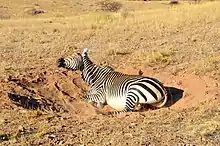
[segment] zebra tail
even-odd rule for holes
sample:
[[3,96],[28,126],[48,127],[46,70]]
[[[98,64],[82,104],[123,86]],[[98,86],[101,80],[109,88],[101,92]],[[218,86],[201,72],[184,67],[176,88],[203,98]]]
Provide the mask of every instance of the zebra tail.
[[165,94],[165,95],[162,101],[158,102],[160,103],[150,104],[158,108],[164,107],[166,105],[168,98],[167,90],[165,89],[164,88]]

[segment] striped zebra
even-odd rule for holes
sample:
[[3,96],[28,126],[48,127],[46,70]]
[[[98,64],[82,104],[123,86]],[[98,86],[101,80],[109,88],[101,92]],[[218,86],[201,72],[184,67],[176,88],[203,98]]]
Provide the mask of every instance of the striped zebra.
[[156,107],[162,107],[166,104],[167,100],[167,93],[164,87],[161,82],[156,79],[148,77],[144,77],[139,75],[129,75],[119,72],[115,71],[110,67],[102,67],[95,64],[91,61],[88,55],[88,50],[86,47],[81,54],[77,54],[66,58],[59,58],[57,61],[57,66],[69,69],[76,70],[80,70],[84,81],[91,87],[91,89],[84,98],[88,102],[97,104],[97,107],[101,107],[105,104],[107,104],[117,111],[124,112],[128,112],[133,111],[137,104],[148,104],[152,105]]

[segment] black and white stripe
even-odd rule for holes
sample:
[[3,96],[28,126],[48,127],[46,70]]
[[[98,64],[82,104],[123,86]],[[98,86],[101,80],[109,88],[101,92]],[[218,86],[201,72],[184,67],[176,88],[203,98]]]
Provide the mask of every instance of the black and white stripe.
[[72,69],[74,71],[78,70],[82,71],[83,70],[83,66],[82,57],[80,53],[75,53],[77,54],[73,54],[73,55],[66,58],[64,58],[62,57],[58,59],[56,63],[57,63],[57,67],[63,67],[68,69]]
[[[58,66],[61,67],[70,68],[76,70],[82,69],[82,75],[84,79],[89,85],[91,89],[87,96],[84,98],[89,102],[94,102],[98,104],[104,104],[106,103],[113,108],[118,111],[134,111],[135,105],[140,104],[149,104],[154,105],[157,107],[161,107],[165,105],[167,101],[167,93],[163,85],[156,79],[148,77],[144,77],[139,75],[129,75],[118,72],[109,67],[102,67],[95,64],[89,58],[87,53],[89,49],[84,49],[83,53],[82,53],[81,57],[69,57],[66,59],[58,60]],[[76,63],[73,65],[70,63]]]

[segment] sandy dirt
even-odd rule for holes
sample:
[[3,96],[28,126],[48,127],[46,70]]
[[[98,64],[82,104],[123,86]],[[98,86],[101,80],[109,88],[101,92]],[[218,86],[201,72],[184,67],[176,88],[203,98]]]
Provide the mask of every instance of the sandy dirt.
[[[102,146],[106,145],[121,146],[163,146],[167,145],[184,146],[216,146],[220,145],[220,77],[220,57],[219,53],[220,47],[219,43],[220,33],[220,10],[218,1],[195,4],[181,1],[179,5],[169,5],[168,1],[132,1],[118,0],[111,5],[111,3],[98,3],[92,0],[58,0],[54,1],[44,0],[39,1],[7,0],[0,0],[0,137],[0,145],[21,146],[55,145],[72,146]],[[103,63],[111,66],[118,71],[129,74],[137,74],[141,70],[144,76],[154,77],[163,82],[169,92],[169,100],[165,108],[155,109],[148,106],[144,107],[138,112],[128,113],[112,116],[105,115],[105,113],[112,110],[108,105],[101,109],[97,109],[81,100],[88,87],[82,80],[79,73],[56,68],[56,59],[62,56],[67,56],[77,52],[81,52],[83,47],[89,47],[91,59],[98,64]],[[11,99],[21,98],[22,106]]]
[[[202,116],[211,116],[209,112],[213,106],[218,105],[219,99],[218,83],[210,78],[193,75],[179,74],[173,75],[167,72],[160,74],[148,70],[140,69],[148,76],[154,76],[160,79],[169,90],[170,95],[168,104],[166,108],[156,110],[145,108],[138,112],[116,115],[113,118],[102,114],[107,111],[111,111],[111,107],[105,106],[103,110],[97,109],[81,100],[83,93],[88,87],[80,78],[80,74],[75,72],[57,69],[58,70],[30,71],[26,74],[8,78],[1,82],[1,97],[3,97],[1,101],[1,131],[10,134],[10,140],[1,140],[1,145],[15,145],[19,144],[45,145],[49,144],[54,145],[141,145],[156,145],[160,144],[164,145],[177,144],[215,145],[219,144],[219,135],[206,135],[204,136],[192,134],[187,124],[185,125],[188,120],[193,120],[201,118],[201,112],[204,112]],[[7,96],[7,93],[14,93],[29,96],[40,100],[45,99],[57,103],[49,106],[54,106],[59,110],[54,110],[43,112],[40,110],[37,111],[17,106],[12,103]],[[124,73],[137,74],[139,70],[132,68],[128,68],[124,69],[120,68]],[[21,119],[17,121],[12,121],[15,117]],[[205,104],[208,108],[203,108]],[[215,112],[219,113],[219,108]],[[170,76],[169,80],[166,76]]]

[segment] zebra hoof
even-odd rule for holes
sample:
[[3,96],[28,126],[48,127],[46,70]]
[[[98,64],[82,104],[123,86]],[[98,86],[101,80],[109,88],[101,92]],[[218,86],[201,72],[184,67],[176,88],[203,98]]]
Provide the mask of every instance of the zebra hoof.
[[57,67],[65,67],[65,62],[64,58],[60,58],[58,59],[57,59],[56,63]]
[[87,101],[87,103],[91,104],[93,107],[97,108],[97,106],[96,102],[92,101]]
[[104,108],[104,104],[103,104],[100,102],[98,102],[96,106],[98,107],[96,108],[103,109]]
[[93,101],[84,97],[83,96],[82,101],[83,101],[95,106],[96,102]]
[[82,97],[81,100],[85,102],[89,102],[88,101],[85,97]]

